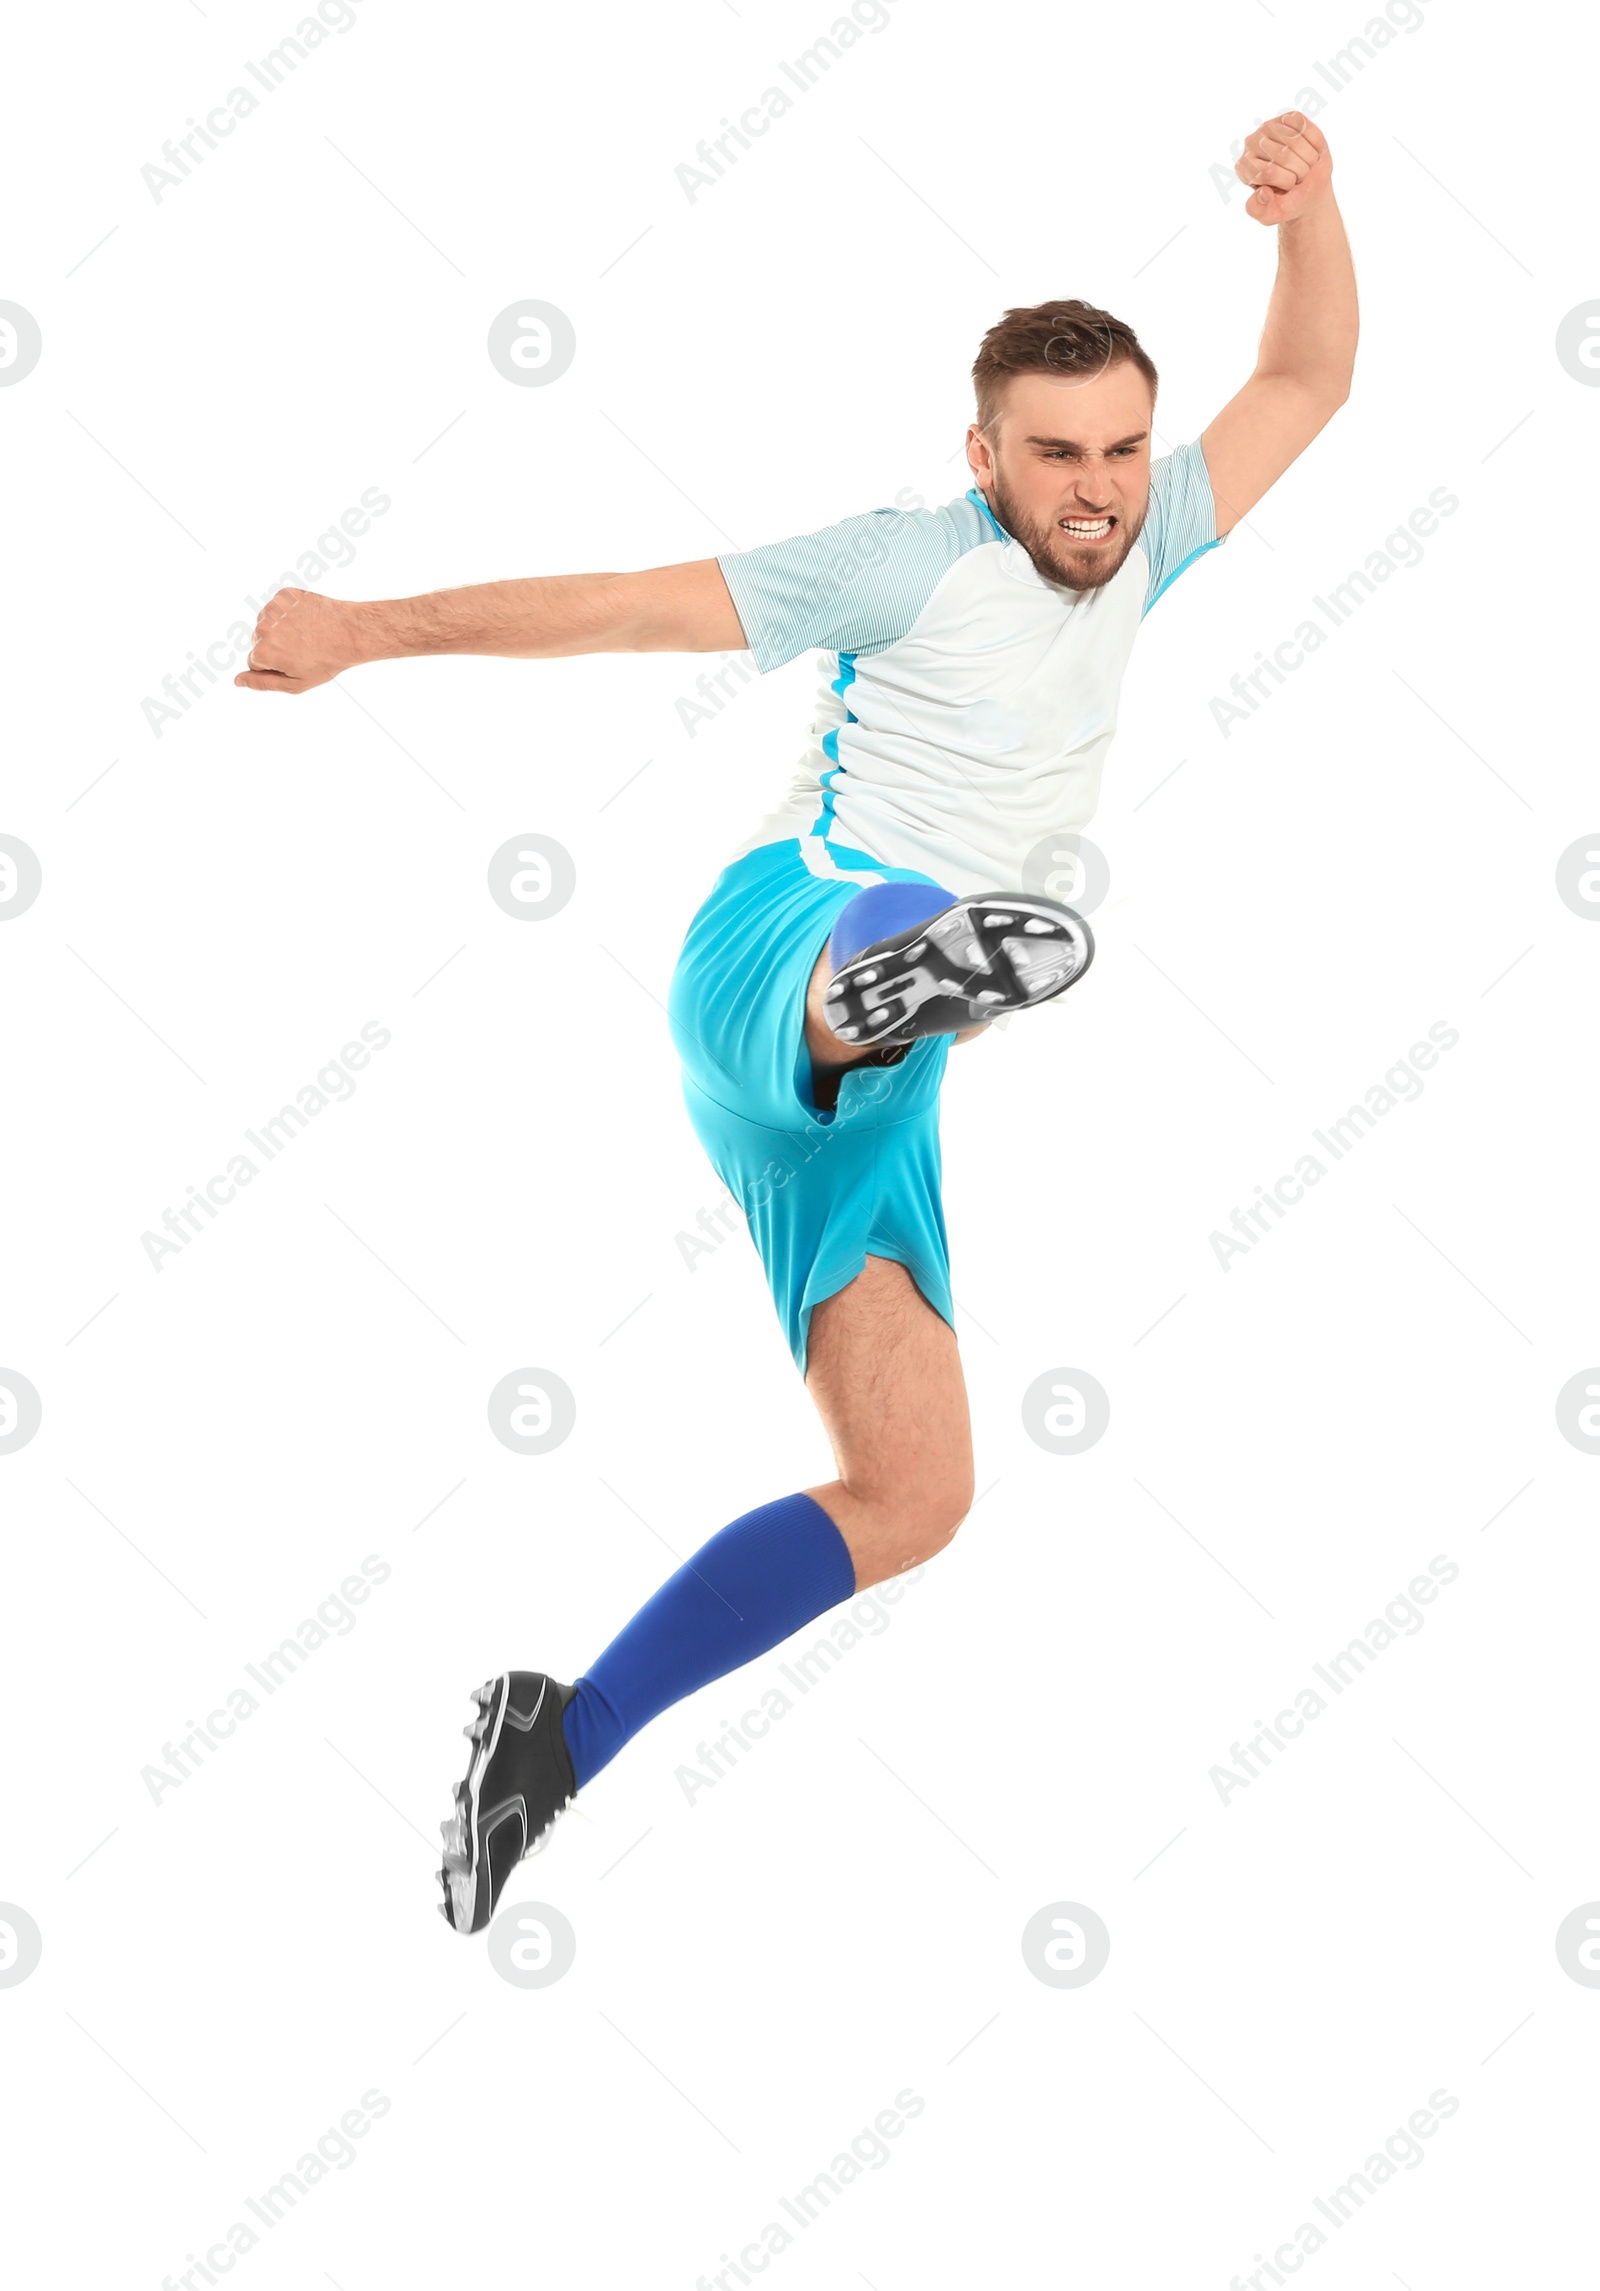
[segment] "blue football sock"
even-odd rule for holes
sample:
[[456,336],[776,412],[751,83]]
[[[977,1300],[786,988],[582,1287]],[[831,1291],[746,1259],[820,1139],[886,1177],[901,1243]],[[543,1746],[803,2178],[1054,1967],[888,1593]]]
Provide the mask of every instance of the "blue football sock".
[[869,946],[930,919],[955,903],[955,895],[935,883],[888,881],[864,887],[842,908],[834,923],[828,946],[830,969],[835,971]]
[[770,1649],[825,1611],[855,1594],[855,1572],[848,1548],[830,1515],[809,1495],[797,1493],[762,1506],[719,1531],[654,1594],[580,1678],[563,1714],[563,1732],[580,1788],[605,1766],[627,1740],[670,1705]]

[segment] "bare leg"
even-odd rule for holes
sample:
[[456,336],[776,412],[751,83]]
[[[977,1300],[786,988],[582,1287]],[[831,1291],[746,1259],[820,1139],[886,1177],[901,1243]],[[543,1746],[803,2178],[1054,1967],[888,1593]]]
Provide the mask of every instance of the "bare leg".
[[898,1262],[869,1255],[861,1275],[812,1311],[806,1381],[833,1447],[839,1478],[804,1490],[832,1516],[851,1553],[860,1591],[929,1558],[947,1545],[971,1506],[974,1484],[968,1404],[955,1334]]
[[805,1039],[815,1069],[837,1068],[852,1064],[873,1054],[873,1044],[850,1044],[832,1031],[824,1016],[825,990],[833,973],[825,944],[813,968],[807,992]]

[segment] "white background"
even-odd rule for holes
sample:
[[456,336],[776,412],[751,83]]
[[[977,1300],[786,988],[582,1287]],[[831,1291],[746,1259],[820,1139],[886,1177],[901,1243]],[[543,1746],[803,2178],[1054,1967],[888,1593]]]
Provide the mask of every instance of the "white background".
[[[907,0],[692,203],[673,170],[829,26],[830,5],[746,0],[595,11],[375,0],[159,202],[139,171],[295,26],[294,4],[33,10],[12,31],[3,295],[38,318],[44,357],[0,402],[6,490],[4,831],[39,854],[43,892],[0,936],[9,1103],[1,1362],[42,1394],[40,1433],[0,1462],[6,1626],[1,1894],[38,1922],[43,1960],[1,1999],[0,2146],[30,2243],[25,2280],[159,2287],[375,2087],[390,2112],[238,2265],[244,2284],[382,2291],[473,2276],[692,2291],[907,2087],[924,2110],[772,2267],[786,2291],[1036,2282],[1224,2290],[1443,2087],[1459,2110],[1307,2265],[1319,2289],[1546,2281],[1589,2218],[1597,1995],[1558,1966],[1556,1925],[1600,1890],[1592,1775],[1597,1460],[1561,1438],[1554,1395],[1597,1359],[1592,1026],[1600,933],[1556,897],[1557,857],[1598,825],[1587,687],[1595,394],[1556,361],[1561,316],[1597,293],[1575,101],[1594,76],[1572,22],[1433,0],[1337,94],[1313,70],[1362,30],[1364,8],[1254,0],[1087,11]],[[597,1783],[511,1890],[570,1919],[578,1956],[554,1987],[514,1988],[435,1916],[433,1870],[473,1683],[507,1663],[578,1671],[683,1554],[731,1517],[831,1469],[743,1232],[688,1270],[676,1239],[719,1194],[683,1113],[661,1002],[684,928],[722,861],[789,782],[811,700],[809,660],[751,686],[692,742],[675,710],[700,661],[391,664],[294,703],[212,688],[157,739],[141,710],[370,487],[392,502],[328,592],[379,597],[483,577],[665,562],[788,535],[895,497],[958,495],[972,349],[1006,304],[1079,293],[1129,318],[1162,368],[1161,439],[1192,438],[1250,370],[1274,244],[1219,187],[1238,137],[1317,86],[1363,295],[1353,401],[1238,535],[1165,598],[1136,655],[1095,834],[1113,869],[1095,973],[1059,1012],[961,1052],[945,1090],[946,1197],[983,1495],[954,1546],[738,1770],[688,1804],[675,1770],[776,1678],[777,1654],[662,1717]],[[140,1240],[371,1020],[393,1039],[337,1104],[158,1273]],[[1208,1773],[1440,1553],[1460,1576],[1266,1774],[1223,1804]],[[1225,1271],[1208,1239],[1440,1020],[1460,1041],[1318,1188]],[[159,1805],[140,1774],[372,1553],[391,1576],[304,1668]],[[1223,737],[1209,705],[1442,486],[1460,508],[1250,720]],[[490,319],[530,295],[570,314],[579,352],[558,385],[514,389],[485,356]],[[489,1388],[529,1364],[571,1385],[577,1430],[546,1458],[515,1457],[487,1429]],[[486,895],[489,854],[527,832],[568,847],[579,889],[557,918],[515,922]],[[1105,1385],[1111,1428],[1085,1455],[1049,1456],[1022,1429],[1021,1393],[1062,1366]],[[1076,1991],[1031,1976],[1021,1928],[1049,1902],[1090,1904],[1112,1933],[1108,1968]]]

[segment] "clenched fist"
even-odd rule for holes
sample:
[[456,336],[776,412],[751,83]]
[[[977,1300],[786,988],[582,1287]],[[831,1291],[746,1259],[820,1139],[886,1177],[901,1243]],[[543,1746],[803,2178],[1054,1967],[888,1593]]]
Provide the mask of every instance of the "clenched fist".
[[1247,138],[1243,153],[1235,165],[1235,174],[1253,190],[1245,211],[1262,224],[1275,225],[1294,220],[1323,196],[1331,178],[1332,160],[1324,137],[1302,112],[1291,111],[1266,122]]
[[358,607],[302,589],[286,588],[272,596],[258,617],[245,671],[234,678],[236,687],[298,694],[325,683],[370,656],[360,641]]

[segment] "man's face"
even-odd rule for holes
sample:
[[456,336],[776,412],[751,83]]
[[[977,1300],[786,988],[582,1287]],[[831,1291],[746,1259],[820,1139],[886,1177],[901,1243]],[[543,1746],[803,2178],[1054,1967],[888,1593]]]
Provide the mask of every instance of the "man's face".
[[1023,546],[1043,579],[1078,592],[1103,586],[1119,571],[1143,525],[1148,507],[1153,396],[1148,383],[1135,365],[1122,360],[1089,379],[1026,372],[1009,378],[987,429],[973,423],[968,433],[968,458],[976,482],[1002,525]]

